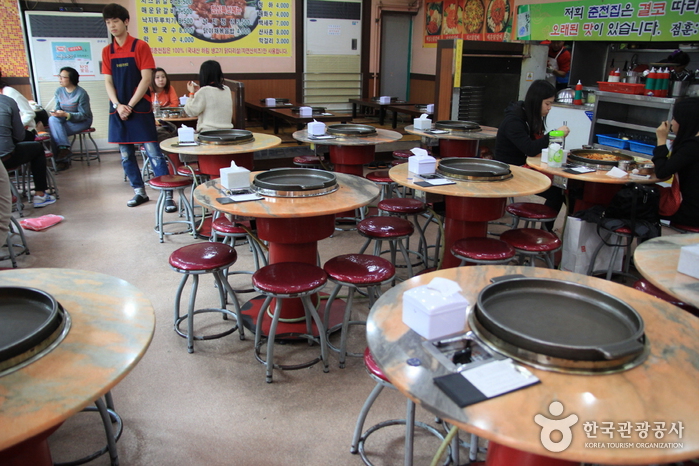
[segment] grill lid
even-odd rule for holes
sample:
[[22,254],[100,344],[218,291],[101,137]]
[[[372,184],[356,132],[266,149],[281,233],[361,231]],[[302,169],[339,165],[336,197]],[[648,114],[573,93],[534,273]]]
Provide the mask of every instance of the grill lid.
[[252,189],[259,194],[274,197],[309,197],[322,195],[331,193],[339,188],[336,177],[334,173],[322,170],[305,168],[282,168],[267,171],[256,175],[252,184]]
[[228,129],[224,130],[212,130],[200,132],[198,136],[200,142],[208,144],[237,144],[250,142],[254,140],[253,133],[247,130],[235,129]]
[[376,129],[372,126],[360,124],[336,124],[334,125],[328,125],[327,130],[328,134],[331,134],[341,136],[367,136],[376,134]]
[[443,120],[435,122],[435,127],[439,129],[455,131],[465,131],[472,132],[481,131],[481,127],[476,123],[471,121],[453,120]]
[[459,180],[478,181],[502,181],[514,177],[508,164],[493,160],[474,158],[452,157],[441,159],[437,168],[437,172],[445,177]]
[[[618,166],[618,162],[621,160],[625,160],[634,161],[634,158],[616,151],[611,151],[592,149],[574,149],[570,151],[569,160],[576,162],[584,166],[601,170],[611,170],[611,168]],[[590,156],[594,156],[594,154],[601,154],[608,157],[614,158],[616,160],[601,160],[590,158]]]

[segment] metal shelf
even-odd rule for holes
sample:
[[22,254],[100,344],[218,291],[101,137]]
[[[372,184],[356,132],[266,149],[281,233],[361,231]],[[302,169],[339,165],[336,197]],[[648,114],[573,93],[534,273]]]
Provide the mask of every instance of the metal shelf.
[[595,124],[600,124],[611,125],[617,127],[634,130],[654,133],[656,128],[657,127],[652,127],[648,126],[626,123],[614,120],[602,119],[597,119]]

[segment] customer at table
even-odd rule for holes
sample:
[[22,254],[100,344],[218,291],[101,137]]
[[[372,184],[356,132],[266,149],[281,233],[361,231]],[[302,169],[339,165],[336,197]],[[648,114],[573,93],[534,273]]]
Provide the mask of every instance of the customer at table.
[[[673,118],[671,122],[662,122],[656,130],[657,144],[653,152],[652,160],[655,166],[655,175],[661,179],[679,173],[680,190],[682,194],[682,201],[678,211],[668,219],[672,222],[682,225],[699,227],[699,97],[690,97],[682,100],[675,104],[673,112]],[[666,144],[668,140],[668,135],[671,130],[676,134],[671,151]]]
[[70,143],[67,136],[77,134],[91,127],[93,119],[90,104],[90,98],[86,91],[78,85],[79,77],[78,71],[71,67],[64,67],[59,70],[59,82],[60,86],[55,92],[54,98],[55,102],[55,108],[51,113],[49,120],[49,126],[56,162],[64,166],[60,168],[67,168],[71,156]]
[[[531,84],[523,101],[514,102],[509,105],[505,111],[505,117],[497,131],[494,159],[509,164],[521,166],[525,165],[527,157],[533,157],[539,155],[544,148],[548,147],[550,137],[545,133],[546,125],[546,117],[549,113],[556,94],[556,88],[546,80],[537,80]],[[546,199],[545,204],[558,212],[563,204],[564,197],[561,188],[552,187],[539,195]],[[557,129],[564,132],[566,137],[570,131],[567,126],[562,126]],[[546,228],[553,228],[552,223],[545,223]]]
[[0,94],[10,97],[16,102],[21,116],[21,120],[25,130],[25,137],[20,140],[25,141],[34,141],[36,134],[36,122],[35,120],[36,114],[28,100],[17,90],[9,86],[2,78],[2,73],[0,70]]
[[230,89],[224,85],[224,77],[219,62],[210,60],[201,64],[199,75],[199,85],[191,81],[187,85],[190,97],[185,105],[185,112],[189,115],[198,117],[196,128],[198,132],[211,130],[232,129],[233,103]]
[[151,86],[151,92],[154,96],[153,104],[157,100],[160,104],[161,107],[179,107],[180,105],[179,99],[175,90],[171,84],[167,74],[163,68],[156,68],[154,72],[153,79]]

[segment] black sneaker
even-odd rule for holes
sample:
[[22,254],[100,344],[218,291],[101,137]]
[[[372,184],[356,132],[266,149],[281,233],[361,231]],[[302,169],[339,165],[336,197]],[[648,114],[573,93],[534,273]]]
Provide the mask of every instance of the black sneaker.
[[177,211],[177,206],[173,199],[166,199],[165,202],[165,212],[168,213],[172,213]]
[[133,207],[138,206],[148,201],[149,199],[147,195],[135,194],[135,195],[131,200],[127,202],[127,206],[129,207]]

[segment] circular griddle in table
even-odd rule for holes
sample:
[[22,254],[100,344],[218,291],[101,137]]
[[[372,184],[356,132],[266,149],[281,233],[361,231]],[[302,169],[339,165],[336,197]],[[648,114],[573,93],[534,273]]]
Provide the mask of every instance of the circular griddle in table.
[[[618,160],[625,160],[634,161],[634,158],[630,156],[622,154],[620,152],[592,149],[574,149],[569,152],[568,160],[572,161],[584,166],[598,170],[610,170],[614,167],[618,167]],[[596,160],[585,157],[592,154],[600,154],[611,155],[619,159],[614,161]]]
[[474,122],[469,121],[453,120],[443,120],[435,122],[435,128],[444,130],[470,132],[481,131],[481,128],[479,124]]
[[353,137],[364,136],[372,136],[377,133],[376,128],[368,125],[358,124],[337,124],[333,125],[329,125],[327,128],[327,133],[332,135]]
[[199,133],[198,138],[201,143],[208,144],[228,145],[233,144],[241,144],[250,142],[254,140],[252,132],[246,130],[234,129],[227,129],[225,130],[215,130],[203,131]]
[[284,168],[280,169],[275,169],[260,173],[255,175],[252,185],[252,189],[259,194],[266,196],[277,197],[308,197],[319,196],[331,193],[335,191],[339,188],[335,174],[331,172],[321,170],[305,168]]
[[437,172],[446,177],[462,181],[502,181],[514,177],[508,164],[493,160],[457,157],[446,158],[441,159],[437,168]]

